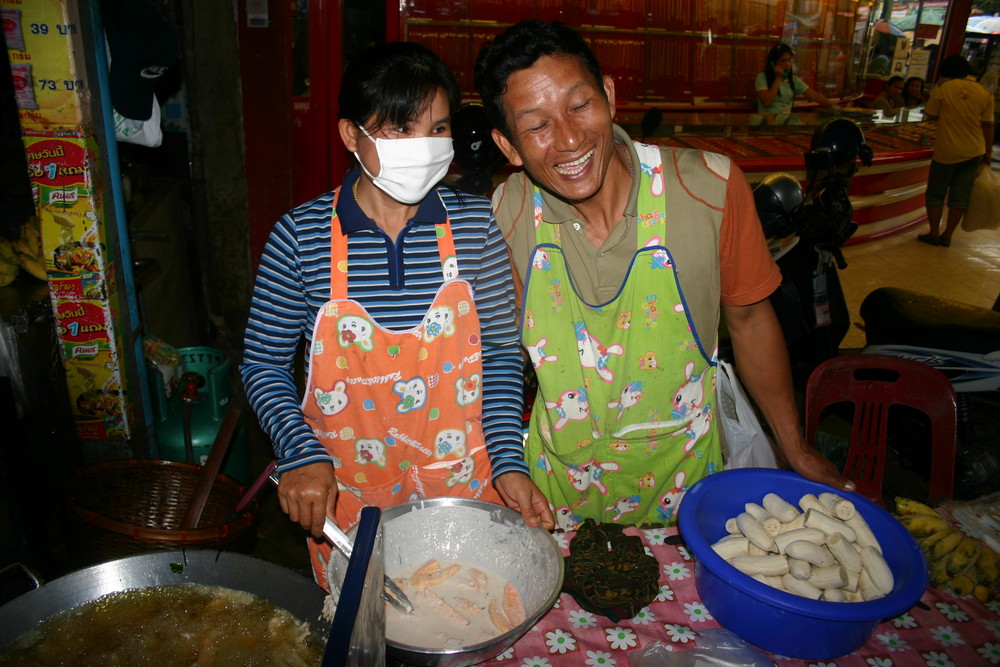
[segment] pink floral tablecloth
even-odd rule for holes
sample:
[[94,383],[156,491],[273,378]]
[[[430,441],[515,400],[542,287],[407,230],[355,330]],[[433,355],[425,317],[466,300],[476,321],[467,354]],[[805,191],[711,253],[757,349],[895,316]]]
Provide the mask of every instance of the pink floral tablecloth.
[[[697,645],[699,630],[720,627],[699,599],[694,580],[694,561],[685,548],[666,544],[666,538],[677,533],[676,529],[644,530],[629,528],[626,532],[640,537],[661,566],[660,594],[633,619],[616,623],[582,609],[570,595],[563,593],[551,610],[512,647],[496,658],[483,663],[491,667],[606,666],[629,667],[629,653],[638,651],[657,641],[676,652]],[[828,661],[806,661],[767,654],[777,665],[794,667],[838,665],[872,667],[964,667],[1000,664],[1000,604],[994,601],[985,606],[973,598],[954,599],[935,589],[928,589],[921,600],[926,609],[918,605],[905,614],[880,624],[871,638],[861,649],[851,655]],[[573,533],[556,533],[556,537],[566,556]]]

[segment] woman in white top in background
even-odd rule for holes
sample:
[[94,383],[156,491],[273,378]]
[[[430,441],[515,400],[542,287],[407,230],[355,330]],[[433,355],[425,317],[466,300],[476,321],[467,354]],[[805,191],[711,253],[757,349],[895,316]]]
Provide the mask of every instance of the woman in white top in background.
[[758,113],[766,114],[791,113],[795,97],[800,95],[818,104],[832,108],[836,105],[826,97],[812,89],[800,78],[793,73],[793,51],[788,45],[780,43],[769,49],[765,71],[758,73],[755,84],[758,100]]

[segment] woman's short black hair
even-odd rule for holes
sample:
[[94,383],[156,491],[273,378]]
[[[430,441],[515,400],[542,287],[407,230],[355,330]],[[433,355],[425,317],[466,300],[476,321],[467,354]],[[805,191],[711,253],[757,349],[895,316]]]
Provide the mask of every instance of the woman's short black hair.
[[886,90],[893,85],[898,82],[904,82],[903,77],[896,75],[889,77],[885,85]]
[[478,56],[475,71],[475,86],[481,96],[483,106],[495,128],[509,137],[510,132],[500,98],[506,92],[509,78],[516,71],[529,68],[541,57],[565,54],[577,57],[594,79],[595,85],[604,94],[603,75],[596,57],[583,38],[576,32],[560,22],[546,22],[538,20],[525,20],[514,25],[483,47]]
[[961,79],[974,74],[970,64],[964,57],[958,54],[954,54],[945,58],[941,63],[939,74],[941,77]]
[[435,53],[420,44],[409,42],[390,42],[369,47],[356,55],[344,70],[338,97],[338,117],[350,120],[371,130],[376,130],[385,126],[403,127],[429,107],[437,91],[443,90],[448,100],[450,113],[456,111],[461,101],[460,89],[454,74]]

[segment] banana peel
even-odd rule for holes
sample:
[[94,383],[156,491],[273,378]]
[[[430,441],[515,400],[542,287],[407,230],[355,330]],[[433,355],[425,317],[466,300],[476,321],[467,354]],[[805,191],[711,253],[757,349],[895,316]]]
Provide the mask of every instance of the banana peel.
[[4,237],[0,237],[0,287],[4,287],[12,283],[16,278],[21,269],[13,243],[8,239]]
[[22,254],[28,254],[38,259],[43,258],[43,249],[40,222],[37,217],[33,216],[21,226],[21,237],[20,241],[23,241],[24,248],[18,251]]
[[22,268],[37,279],[43,280],[47,280],[47,272],[45,266],[39,259],[27,254],[22,254],[17,257]]
[[897,514],[903,515],[912,514],[923,514],[933,516],[939,516],[933,508],[921,502],[911,499],[897,496],[895,499]]
[[958,530],[953,530],[952,533],[940,540],[930,548],[929,558],[937,560],[951,553],[959,544],[963,540],[963,536]]
[[960,573],[975,565],[980,555],[982,548],[977,541],[969,537],[964,537],[952,552],[947,555],[945,567],[948,573],[953,576],[957,576]]
[[926,537],[936,532],[950,527],[947,521],[939,515],[913,514],[906,514],[897,518],[914,538]]

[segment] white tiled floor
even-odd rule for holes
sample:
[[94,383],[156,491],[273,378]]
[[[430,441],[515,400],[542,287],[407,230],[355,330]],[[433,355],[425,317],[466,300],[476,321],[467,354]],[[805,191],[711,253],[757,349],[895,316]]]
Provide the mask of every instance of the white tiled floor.
[[[841,349],[857,349],[865,346],[865,339],[859,311],[862,300],[875,288],[883,286],[900,287],[967,304],[991,308],[1000,293],[1000,229],[965,232],[959,228],[955,233],[950,247],[936,247],[917,241],[916,235],[928,231],[924,222],[917,227],[883,239],[847,246],[843,250],[848,267],[839,273],[851,316],[852,326],[841,345]],[[1000,171],[1000,163],[993,161],[994,171]]]

